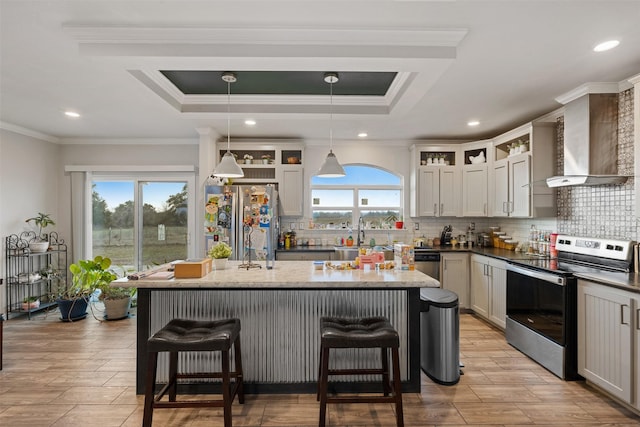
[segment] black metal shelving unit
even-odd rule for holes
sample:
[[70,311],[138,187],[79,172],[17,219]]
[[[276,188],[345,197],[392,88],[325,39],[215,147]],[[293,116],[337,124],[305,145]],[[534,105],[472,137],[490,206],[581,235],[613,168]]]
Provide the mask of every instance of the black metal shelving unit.
[[[30,246],[38,240],[35,232],[30,231],[8,236],[5,240],[5,258],[6,263],[5,274],[7,298],[7,305],[6,309],[7,319],[21,315],[26,315],[30,318],[33,313],[55,307],[56,303],[53,296],[59,288],[67,288],[67,246],[55,231],[48,234],[49,248],[44,252],[34,252]],[[37,305],[32,303],[34,299],[38,301]]]

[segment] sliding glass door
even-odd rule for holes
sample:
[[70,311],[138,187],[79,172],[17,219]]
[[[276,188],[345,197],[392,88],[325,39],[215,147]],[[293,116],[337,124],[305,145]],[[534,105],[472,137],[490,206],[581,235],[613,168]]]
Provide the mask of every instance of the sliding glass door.
[[100,255],[110,257],[114,266],[120,267],[127,271],[138,271],[178,259],[185,259],[189,257],[190,229],[193,225],[193,216],[194,208],[189,196],[190,179],[165,180],[106,176],[102,177],[94,176],[92,182],[92,221],[91,242],[92,256]]
[[188,243],[187,186],[186,182],[152,182],[147,181],[139,183],[142,202],[142,220],[141,225],[138,229],[140,243],[139,247],[139,258],[144,269],[179,259],[186,259],[188,254],[187,247]]

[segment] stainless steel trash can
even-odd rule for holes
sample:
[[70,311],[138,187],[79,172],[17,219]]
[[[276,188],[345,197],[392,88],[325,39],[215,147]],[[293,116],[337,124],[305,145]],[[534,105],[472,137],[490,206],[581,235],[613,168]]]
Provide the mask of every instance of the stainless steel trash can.
[[459,337],[459,303],[457,294],[448,290],[437,288],[424,288],[420,290],[421,306],[420,320],[421,346],[421,368],[433,381],[446,385],[452,385],[458,383],[460,376]]

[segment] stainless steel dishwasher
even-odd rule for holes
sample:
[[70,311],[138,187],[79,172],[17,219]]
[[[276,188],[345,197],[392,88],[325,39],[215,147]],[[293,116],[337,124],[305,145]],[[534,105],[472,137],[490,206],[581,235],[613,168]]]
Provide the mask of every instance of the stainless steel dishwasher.
[[414,248],[414,256],[415,266],[416,270],[420,271],[437,280],[439,280],[440,276],[439,272],[440,268],[440,253],[436,252],[431,249],[419,248]]

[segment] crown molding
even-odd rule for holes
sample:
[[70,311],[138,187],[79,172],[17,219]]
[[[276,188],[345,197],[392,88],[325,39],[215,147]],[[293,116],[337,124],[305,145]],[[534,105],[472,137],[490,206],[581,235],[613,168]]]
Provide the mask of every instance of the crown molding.
[[20,126],[5,122],[0,121],[0,128],[14,133],[19,134],[41,140],[53,143],[60,143],[60,138],[29,129]]

